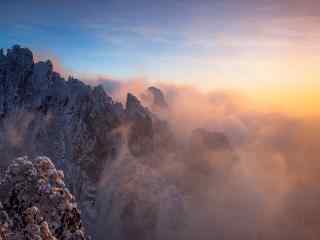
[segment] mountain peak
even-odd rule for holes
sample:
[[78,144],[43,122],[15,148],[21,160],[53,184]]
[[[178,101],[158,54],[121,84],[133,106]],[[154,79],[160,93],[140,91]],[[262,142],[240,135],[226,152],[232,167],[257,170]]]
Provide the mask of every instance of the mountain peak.
[[19,46],[21,45],[14,45],[12,48],[7,50],[7,58],[10,63],[14,63],[21,67],[25,68],[29,68],[33,65],[34,61],[33,58],[33,54],[31,50],[27,48],[23,48]]
[[130,107],[141,105],[141,104],[137,97],[134,95],[130,93],[128,93],[127,96],[126,108],[132,108]]
[[160,89],[153,86],[152,86],[148,88],[148,90],[151,94],[153,98],[153,105],[159,107],[167,107],[168,105],[165,99],[165,97],[163,93]]
[[132,120],[142,118],[146,118],[150,115],[148,115],[148,111],[141,103],[137,97],[130,93],[127,94],[126,111],[128,115],[128,118]]
[[5,57],[4,52],[2,48],[0,48],[0,58],[1,58]]

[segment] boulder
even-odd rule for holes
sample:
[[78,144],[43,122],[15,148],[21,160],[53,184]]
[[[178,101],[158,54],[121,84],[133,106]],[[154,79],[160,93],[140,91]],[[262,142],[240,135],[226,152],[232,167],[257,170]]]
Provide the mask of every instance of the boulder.
[[46,157],[40,157],[30,160],[26,157],[22,157],[14,160],[10,165],[0,183],[0,233],[1,239],[6,239],[10,240],[17,239],[57,240],[61,239],[68,240],[83,240],[87,239],[82,224],[80,211],[74,197],[67,188],[64,182],[64,175],[62,171],[56,169],[54,165],[50,159]]

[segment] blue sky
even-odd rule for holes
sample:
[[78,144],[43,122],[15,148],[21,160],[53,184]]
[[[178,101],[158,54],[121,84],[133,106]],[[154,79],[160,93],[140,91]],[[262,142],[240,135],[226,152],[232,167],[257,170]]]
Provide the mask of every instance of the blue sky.
[[[166,0],[156,1],[114,0],[110,1],[96,0],[89,1],[79,0],[1,0],[0,5],[1,12],[0,19],[0,47],[7,48],[17,43],[30,48],[40,56],[58,59],[65,68],[81,78],[82,74],[93,75],[106,75],[118,79],[140,76],[150,79],[209,87],[213,86],[227,88],[245,88],[250,90],[257,88],[279,87],[279,78],[286,84],[295,84],[296,80],[288,80],[291,75],[303,75],[300,62],[292,62],[296,58],[314,58],[319,52],[320,2],[316,0],[236,0]],[[298,71],[289,75],[285,71],[292,66]]]

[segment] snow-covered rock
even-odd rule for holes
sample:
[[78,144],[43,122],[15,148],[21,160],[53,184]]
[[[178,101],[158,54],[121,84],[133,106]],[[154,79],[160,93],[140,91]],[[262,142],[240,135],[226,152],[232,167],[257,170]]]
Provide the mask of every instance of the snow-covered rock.
[[62,171],[56,169],[54,165],[50,159],[46,157],[40,157],[30,160],[26,157],[21,157],[14,160],[9,166],[4,177],[0,183],[0,239],[17,240],[27,239],[40,240],[82,240],[87,239],[84,232],[81,221],[81,215],[74,197],[67,188],[64,182],[64,175]]
[[50,61],[34,63],[32,51],[17,45],[0,56],[0,153],[2,157],[0,163],[0,170],[4,171],[12,159],[25,155],[32,157],[42,155],[50,157],[57,167],[65,171],[66,182],[71,191],[76,195],[86,223],[89,227],[94,220],[95,204],[96,186],[104,166],[116,156],[118,146],[121,142],[121,137],[117,134],[112,134],[113,130],[120,126],[123,120],[124,109],[121,104],[115,102],[106,94],[101,86],[93,87],[85,84],[78,80],[71,77],[67,80],[63,79],[59,74],[53,71],[53,67]]
[[[55,165],[65,173],[65,183],[77,199],[81,210],[84,224],[89,233],[95,232],[95,224],[100,215],[97,205],[98,186],[105,169],[109,167],[118,158],[119,150],[123,144],[126,137],[129,151],[135,158],[151,154],[154,150],[154,133],[153,120],[151,114],[134,95],[128,94],[127,101],[125,109],[120,103],[114,102],[111,97],[107,95],[102,86],[93,87],[85,84],[77,79],[70,77],[66,80],[53,70],[52,61],[34,62],[32,51],[17,45],[0,55],[0,171],[4,171],[8,166],[11,160],[20,156],[27,156],[31,158],[44,155],[49,157]],[[129,134],[124,136],[119,129],[124,126],[129,127]]]

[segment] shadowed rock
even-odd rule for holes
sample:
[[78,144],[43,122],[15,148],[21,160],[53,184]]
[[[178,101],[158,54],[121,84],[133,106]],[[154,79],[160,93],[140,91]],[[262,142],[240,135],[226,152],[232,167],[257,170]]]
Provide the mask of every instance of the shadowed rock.
[[130,129],[128,139],[128,146],[131,152],[135,156],[139,156],[153,152],[154,144],[153,140],[154,136],[153,128],[153,124],[150,112],[146,108],[142,106],[139,100],[132,94],[128,93],[127,97],[126,110],[126,118],[130,126]]
[[[175,220],[180,217],[184,202],[183,195],[173,183],[156,166],[161,167],[169,151],[169,146],[174,147],[173,135],[166,121],[153,114],[141,104],[137,97],[129,93],[125,108],[119,103],[114,102],[106,93],[101,86],[92,87],[72,77],[66,80],[54,71],[51,61],[34,63],[30,50],[16,46],[5,54],[0,54],[0,152],[1,158],[0,169],[6,169],[13,158],[26,155],[31,157],[47,155],[56,166],[64,171],[66,185],[77,199],[83,222],[89,235],[97,235],[103,239],[110,233],[112,239],[157,239],[166,239],[167,234],[172,237],[175,230]],[[53,230],[48,220],[47,225],[37,222],[37,234],[43,230],[48,239],[55,237],[59,239],[60,230]],[[48,213],[36,204],[37,210],[30,205],[22,207],[27,215],[36,216],[38,211],[43,218]],[[152,88],[157,104],[164,105],[164,97],[162,93]],[[36,167],[33,163],[27,163],[22,166],[33,172]],[[128,148],[127,155],[122,156],[121,148]],[[128,135],[121,130],[127,125],[129,129]],[[30,235],[30,239],[37,239],[36,235]],[[97,232],[97,220],[100,227]],[[5,209],[9,216],[12,214]]]
[[66,182],[71,191],[76,195],[87,225],[93,224],[96,215],[95,206],[96,186],[105,165],[116,157],[118,147],[121,142],[121,137],[117,134],[113,134],[113,130],[120,126],[123,121],[124,110],[121,104],[115,102],[106,94],[101,86],[93,87],[87,85],[78,80],[71,77],[66,80],[53,70],[52,62],[48,61],[34,63],[32,52],[25,48],[15,46],[0,56],[0,154],[2,158],[0,162],[0,168],[3,172],[11,160],[22,155],[34,156],[45,155],[51,158],[55,165],[63,170],[66,175]]
[[155,87],[149,87],[148,89],[149,93],[151,93],[153,100],[153,106],[160,107],[160,108],[164,108],[168,107],[168,105],[165,99],[163,92],[159,89]]
[[31,157],[42,155],[48,156],[56,166],[65,172],[65,181],[71,192],[75,194],[82,212],[83,220],[87,230],[92,234],[99,213],[96,207],[97,203],[97,187],[101,179],[103,172],[118,156],[120,147],[123,143],[123,136],[116,130],[127,123],[130,127],[128,138],[128,147],[132,156],[139,157],[152,153],[154,149],[154,137],[153,120],[150,113],[134,95],[128,94],[126,109],[119,103],[114,102],[111,97],[107,95],[102,86],[92,87],[72,77],[66,80],[54,71],[51,61],[46,61],[34,63],[32,51],[15,45],[5,53],[0,54],[0,154],[2,158],[0,162],[0,170],[4,171],[8,167],[10,160],[20,156],[27,155]]

